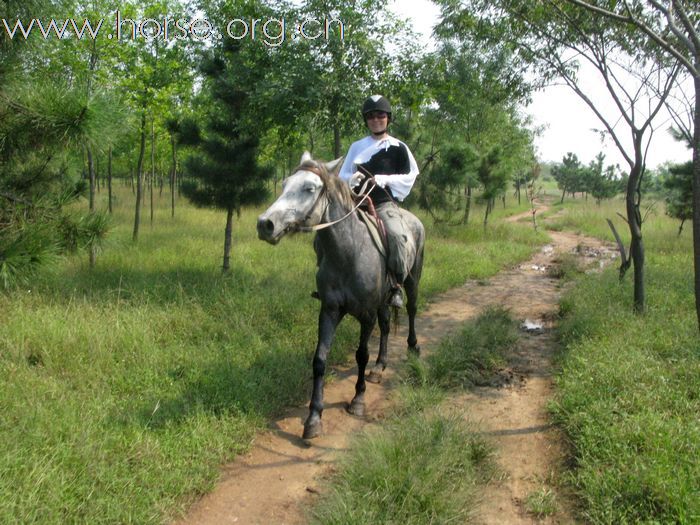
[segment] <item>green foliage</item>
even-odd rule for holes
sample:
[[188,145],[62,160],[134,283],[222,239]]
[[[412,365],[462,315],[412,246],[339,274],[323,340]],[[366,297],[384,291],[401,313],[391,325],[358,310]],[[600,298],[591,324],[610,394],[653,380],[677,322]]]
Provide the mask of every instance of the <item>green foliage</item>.
[[562,190],[562,203],[566,192],[573,193],[580,190],[581,173],[583,168],[576,154],[568,152],[562,160],[561,164],[557,164],[551,168],[552,177],[557,181],[558,188]]
[[684,221],[692,219],[692,189],[693,169],[692,162],[688,162],[684,164],[669,166],[668,174],[663,180],[662,184],[664,189],[666,205],[666,212],[669,216],[681,221],[680,232]]
[[473,146],[453,143],[448,145],[440,153],[439,157],[418,180],[418,202],[420,207],[428,211],[433,218],[441,222],[450,221],[455,212],[470,204],[466,199],[471,199],[467,189],[477,185],[476,170],[478,159],[478,154]]
[[197,206],[211,206],[226,210],[240,210],[243,206],[262,203],[268,196],[266,181],[270,175],[269,171],[259,166],[257,160],[259,140],[262,131],[259,125],[255,125],[250,93],[252,79],[241,74],[241,70],[249,65],[251,61],[259,67],[263,66],[259,52],[252,52],[240,42],[232,39],[224,39],[220,45],[209,52],[201,66],[207,80],[206,86],[211,100],[204,129],[198,132],[194,125],[188,123],[182,126],[187,132],[183,139],[198,146],[187,160],[185,166],[188,179],[182,186],[183,193]]
[[589,165],[585,173],[585,185],[586,189],[596,200],[598,204],[605,199],[610,199],[625,189],[621,177],[617,177],[615,166],[610,165],[603,169],[604,156],[601,152]]

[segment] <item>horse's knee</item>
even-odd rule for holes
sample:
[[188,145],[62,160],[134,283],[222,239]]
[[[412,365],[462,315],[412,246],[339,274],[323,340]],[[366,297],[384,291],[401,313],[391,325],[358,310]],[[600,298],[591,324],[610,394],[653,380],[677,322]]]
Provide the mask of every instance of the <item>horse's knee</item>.
[[325,372],[326,365],[325,360],[317,356],[315,356],[313,360],[312,367],[314,377],[324,376]]

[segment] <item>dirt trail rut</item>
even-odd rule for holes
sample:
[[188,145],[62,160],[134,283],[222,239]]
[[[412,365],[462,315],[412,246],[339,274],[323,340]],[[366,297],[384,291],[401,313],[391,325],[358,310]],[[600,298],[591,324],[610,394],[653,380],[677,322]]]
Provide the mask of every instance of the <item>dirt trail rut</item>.
[[[417,319],[417,332],[422,349],[429,352],[439,341],[489,305],[505,305],[520,322],[526,319],[543,323],[543,331],[523,334],[515,357],[506,369],[499,371],[491,387],[480,387],[448,401],[462,407],[467,418],[478,423],[483,432],[490,436],[496,447],[496,459],[503,474],[500,481],[490,483],[476,512],[476,522],[481,524],[570,523],[574,521],[567,509],[566,498],[558,493],[559,511],[541,521],[528,514],[525,504],[527,496],[536,490],[556,490],[554,479],[563,458],[559,437],[547,418],[546,405],[552,394],[551,358],[556,346],[551,330],[561,292],[560,281],[549,276],[548,270],[561,253],[573,253],[597,267],[614,256],[612,250],[597,240],[568,233],[549,232],[553,240],[531,259],[486,281],[472,281],[438,296]],[[358,419],[346,413],[345,406],[354,393],[354,367],[338,368],[325,390],[324,434],[309,445],[300,438],[307,410],[306,406],[296,408],[285,417],[272,423],[270,430],[257,438],[250,452],[224,467],[218,486],[194,505],[180,524],[301,524],[306,522],[305,510],[324,489],[324,475],[331,471],[336,457],[344,451],[352,434],[380,420],[388,406],[394,370],[406,353],[405,332],[400,330],[399,335],[390,337],[389,362],[382,384],[368,384],[366,418]]]

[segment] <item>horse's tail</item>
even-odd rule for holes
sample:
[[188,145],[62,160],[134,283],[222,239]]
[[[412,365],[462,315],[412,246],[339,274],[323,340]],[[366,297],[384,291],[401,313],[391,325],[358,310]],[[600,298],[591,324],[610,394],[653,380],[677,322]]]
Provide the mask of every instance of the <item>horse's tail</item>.
[[392,306],[394,305],[390,306],[391,310],[392,323],[394,334],[395,337],[398,333],[398,331],[400,324],[400,319],[399,312],[400,308],[397,306]]

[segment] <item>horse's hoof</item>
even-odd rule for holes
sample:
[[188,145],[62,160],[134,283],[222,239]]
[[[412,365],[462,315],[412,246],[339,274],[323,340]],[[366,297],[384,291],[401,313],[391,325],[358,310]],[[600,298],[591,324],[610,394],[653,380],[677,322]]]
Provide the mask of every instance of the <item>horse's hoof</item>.
[[347,406],[347,412],[355,416],[360,417],[365,415],[365,402],[358,402],[354,400]]
[[373,370],[365,377],[366,381],[372,383],[377,384],[381,383],[382,378],[382,374],[381,372],[377,372]]
[[415,345],[413,346],[409,346],[408,349],[408,353],[412,355],[419,356],[420,354],[420,347],[419,345]]
[[318,421],[310,423],[305,423],[304,430],[302,438],[306,440],[307,439],[312,439],[321,435],[322,433],[322,423],[319,419]]

